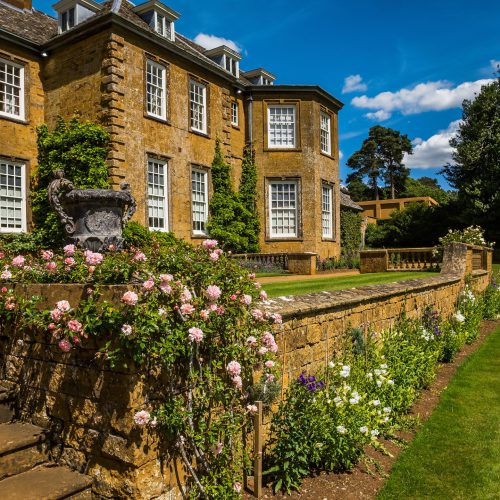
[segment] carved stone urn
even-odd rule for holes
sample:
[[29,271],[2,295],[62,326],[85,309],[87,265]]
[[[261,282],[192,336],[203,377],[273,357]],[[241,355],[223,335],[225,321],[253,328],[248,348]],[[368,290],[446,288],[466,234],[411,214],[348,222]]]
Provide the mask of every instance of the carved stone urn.
[[123,244],[122,230],[124,225],[136,211],[136,203],[129,189],[129,185],[124,182],[121,186],[121,192],[110,189],[75,189],[71,182],[64,178],[63,170],[58,170],[53,173],[55,178],[48,187],[48,196],[50,204],[60,217],[69,241],[91,251],[100,252],[106,251],[112,248],[118,250],[122,248]]

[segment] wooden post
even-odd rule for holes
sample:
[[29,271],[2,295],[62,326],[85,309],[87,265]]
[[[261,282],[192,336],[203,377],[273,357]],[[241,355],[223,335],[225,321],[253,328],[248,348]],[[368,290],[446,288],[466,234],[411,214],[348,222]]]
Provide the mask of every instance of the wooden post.
[[262,438],[263,406],[262,401],[257,401],[256,404],[258,410],[254,416],[254,452],[255,456],[254,461],[254,496],[259,499],[262,497],[262,449],[263,445]]

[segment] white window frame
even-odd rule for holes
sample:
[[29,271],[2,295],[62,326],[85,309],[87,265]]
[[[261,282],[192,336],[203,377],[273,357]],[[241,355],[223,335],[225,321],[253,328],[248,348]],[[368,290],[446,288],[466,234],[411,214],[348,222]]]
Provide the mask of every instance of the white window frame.
[[333,239],[334,235],[334,220],[333,213],[334,215],[333,202],[333,186],[329,184],[323,183],[321,191],[321,207],[322,213],[321,217],[322,227],[322,238]]
[[[168,175],[169,173],[167,161],[158,159],[153,157],[147,157],[147,194],[148,222],[148,226],[151,231],[169,232],[169,217],[168,208],[169,204],[168,181]],[[150,175],[157,175],[163,177],[163,185],[158,182],[150,182]],[[164,190],[162,194],[156,194],[151,192],[152,186],[153,188],[160,187]],[[163,173],[152,171],[149,169],[153,166],[163,167]],[[164,223],[162,228],[159,224],[152,223],[151,219],[163,219]],[[158,208],[160,206],[157,217],[151,217],[150,210]],[[153,205],[153,201],[157,202],[157,204]]]
[[190,106],[189,110],[190,116],[190,128],[191,130],[205,134],[207,133],[207,85],[195,80],[191,79],[189,89],[189,98]]
[[[19,70],[19,86],[7,82],[7,73],[5,73],[5,81],[1,81],[4,87],[4,89],[2,93],[4,101],[4,107],[7,108],[7,87],[9,86],[18,89],[19,95],[11,94],[14,97],[18,97],[19,101],[19,113],[4,111],[6,110],[0,110],[0,116],[15,118],[21,120],[25,120],[25,68],[24,66],[13,62],[6,59],[0,58],[0,64],[5,65],[5,69],[8,70],[9,66],[13,69]],[[14,107],[11,103],[10,107]]]
[[[167,98],[166,79],[166,66],[146,58],[145,90],[146,96],[146,111],[149,116],[165,120],[166,118],[166,102]],[[161,79],[160,84],[153,82],[153,78]],[[153,111],[154,108],[160,108],[160,114]],[[154,102],[158,99],[160,100],[160,104]],[[157,73],[155,74],[152,70],[153,70]]]
[[328,155],[331,155],[331,117],[328,113],[321,111],[320,116],[320,138],[321,152]]
[[160,35],[169,40],[173,40],[173,23],[165,15],[158,12],[154,10],[154,30]]
[[[63,12],[60,13],[60,21],[59,30],[61,34],[71,29],[77,25],[77,17],[78,5],[77,3]],[[70,24],[70,11],[73,11],[73,24]],[[66,19],[64,19],[64,15],[66,15]]]
[[[205,236],[208,234],[207,229],[209,203],[208,194],[208,172],[202,168],[192,167],[191,174],[191,220],[192,234],[198,236]],[[202,179],[203,187],[203,191],[199,190],[195,190],[193,185],[196,181],[195,176],[200,176]],[[197,194],[202,194],[204,199],[203,201],[195,199]],[[202,229],[194,227],[196,223],[204,224]],[[202,218],[195,220],[195,214],[202,214]],[[202,207],[201,210],[195,211],[195,203],[198,207]]]
[[234,127],[239,125],[239,107],[238,102],[232,100],[231,105],[231,123]]
[[[299,225],[299,180],[291,179],[289,180],[269,180],[268,197],[269,210],[268,214],[269,226],[269,234],[271,238],[297,238],[299,230],[298,223]],[[295,206],[293,208],[282,206],[283,207],[273,206],[273,201],[279,202],[281,200],[273,200],[273,188],[281,185],[282,186],[287,185],[294,186],[294,202]],[[277,218],[280,210],[283,212],[282,220],[286,219],[284,212],[294,213],[293,214],[294,225],[295,231],[281,232],[278,231],[278,226],[273,224],[274,215],[276,214]],[[284,222],[281,227],[285,227]],[[285,200],[282,200],[284,206]]]
[[[26,232],[27,227],[26,212],[26,201],[27,197],[26,188],[26,166],[24,163],[12,161],[0,158],[0,164],[14,167],[20,167],[21,171],[20,179],[21,187],[21,197],[11,196],[4,196],[0,194],[0,233],[21,233]],[[4,226],[2,221],[3,217],[2,212],[4,208],[3,203],[3,198],[10,198],[16,200],[21,203],[21,208],[20,227],[12,228]],[[0,182],[3,175],[7,176],[10,174],[0,174]],[[10,207],[6,206],[6,210]]]
[[[297,144],[297,106],[294,104],[273,104],[268,106],[267,119],[268,123],[267,130],[268,137],[267,139],[269,149],[295,149]],[[281,130],[285,127],[292,125],[292,141],[284,141],[282,140],[278,143],[275,139],[273,143],[273,135],[276,137],[276,133],[272,134],[272,129],[275,125],[275,131],[279,132]],[[285,109],[289,109],[293,110],[290,116],[292,116],[292,122],[291,124],[284,120],[277,121],[273,114],[273,110],[277,110],[279,109],[283,110]],[[284,133],[280,133],[281,137],[283,137]],[[285,134],[286,137],[289,134]]]

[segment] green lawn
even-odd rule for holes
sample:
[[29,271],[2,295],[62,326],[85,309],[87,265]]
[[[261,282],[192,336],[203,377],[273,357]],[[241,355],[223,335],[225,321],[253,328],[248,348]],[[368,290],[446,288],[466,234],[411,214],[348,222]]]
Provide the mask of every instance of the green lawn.
[[418,433],[410,447],[401,455],[377,500],[397,499],[482,500],[500,498],[500,329],[490,335],[482,346],[460,367],[433,414]]
[[345,289],[368,285],[400,281],[416,278],[424,278],[438,274],[429,272],[391,272],[389,273],[374,273],[350,276],[343,276],[292,281],[269,283],[263,285],[263,287],[270,297],[288,295],[295,295],[325,291]]
[[500,263],[496,264],[493,264],[493,271],[496,272],[500,272]]

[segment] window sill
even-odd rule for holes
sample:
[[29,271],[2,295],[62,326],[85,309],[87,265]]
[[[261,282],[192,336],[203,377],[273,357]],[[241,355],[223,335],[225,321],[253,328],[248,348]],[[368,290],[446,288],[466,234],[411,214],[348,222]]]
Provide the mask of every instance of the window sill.
[[0,114],[0,119],[4,119],[10,121],[20,124],[25,125],[29,125],[29,120],[24,119],[2,114]]
[[266,237],[265,242],[287,242],[292,241],[303,242],[303,238],[301,237],[268,237],[270,236]]
[[144,113],[144,117],[167,125],[171,125],[171,121],[166,118],[162,118],[157,116],[151,115],[146,112]]
[[337,242],[337,239],[332,237],[331,238],[327,237],[322,237],[321,241],[324,242],[334,243]]
[[240,130],[240,126],[237,124],[231,123],[232,128],[238,130]]
[[208,133],[206,132],[199,131],[191,128],[190,131],[192,133],[199,136],[204,137],[208,139],[210,139],[210,137]]
[[300,148],[272,148],[266,147],[262,150],[265,152],[293,152],[297,153],[298,152],[302,152],[302,149]]
[[191,233],[191,238],[194,239],[207,239],[208,237],[208,233],[200,234],[202,233]]
[[320,151],[320,153],[321,155],[326,157],[332,160],[335,160],[335,157],[331,154],[329,154],[323,151]]

